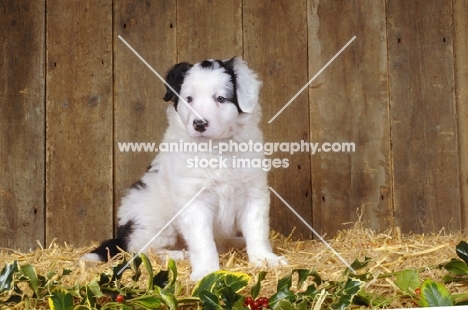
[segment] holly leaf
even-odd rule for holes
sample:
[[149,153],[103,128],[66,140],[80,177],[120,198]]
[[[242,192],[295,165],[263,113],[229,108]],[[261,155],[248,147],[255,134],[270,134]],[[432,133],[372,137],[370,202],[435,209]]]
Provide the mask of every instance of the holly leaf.
[[313,277],[313,280],[315,284],[316,282],[317,287],[321,285],[324,282],[318,272],[314,269],[312,270],[311,270],[309,275]]
[[288,300],[283,300],[285,299],[278,301],[278,302],[273,308],[273,310],[295,310],[297,309],[295,305],[294,305]]
[[420,301],[422,306],[428,307],[449,306],[453,306],[453,303],[450,297],[448,290],[441,284],[435,282],[427,278],[423,283],[421,287],[421,299]]
[[164,290],[161,290],[158,286],[156,289],[162,300],[165,305],[171,310],[177,309],[177,300],[173,294],[169,293]]
[[73,309],[73,299],[72,295],[62,290],[54,290],[48,300],[48,301],[50,309],[55,310],[69,310]]
[[14,273],[18,271],[18,266],[17,261],[14,261],[14,262],[10,264],[6,264],[0,273],[0,293],[4,292],[5,291],[10,290],[14,288],[14,284],[13,277]]
[[360,260],[356,258],[352,264],[351,263],[351,267],[355,270],[358,270],[363,268],[366,267],[371,260],[371,258],[367,257],[365,257],[363,262],[359,261]]
[[200,299],[203,303],[203,309],[206,310],[221,310],[223,309],[221,305],[220,306],[219,298],[214,294],[206,290],[199,293],[199,297]]
[[140,253],[140,257],[142,260],[143,265],[148,274],[148,280],[147,291],[153,290],[153,278],[154,276],[152,266],[150,261],[147,256],[143,253]]
[[456,252],[459,257],[468,265],[468,243],[464,241],[461,241],[456,247]]
[[224,275],[218,272],[214,272],[209,274],[204,277],[198,282],[196,284],[192,292],[192,296],[197,297],[199,297],[200,293],[206,291],[211,292],[213,291],[215,286],[223,276]]
[[261,287],[261,281],[263,281],[267,273],[266,271],[262,271],[258,274],[257,279],[257,281],[253,286],[251,289],[251,295],[254,300],[258,297]]
[[229,272],[223,271],[224,275],[225,273],[224,280],[224,284],[228,287],[232,289],[236,293],[240,291],[245,288],[248,284],[250,280],[250,276],[244,273],[240,272]]
[[443,267],[448,271],[454,274],[459,275],[467,275],[468,273],[468,268],[467,264],[463,261],[459,260],[452,260],[444,265]]
[[170,270],[172,275],[171,276],[171,280],[169,284],[171,287],[175,285],[177,278],[178,273],[177,268],[175,261],[172,258],[168,260],[167,266],[168,270]]
[[192,292],[192,296],[199,297],[200,293],[204,291],[215,293],[224,286],[230,287],[233,291],[237,292],[241,290],[247,286],[250,278],[247,274],[239,272],[229,272],[221,270],[211,273],[206,276],[196,284]]
[[292,274],[291,274],[281,278],[278,282],[277,287],[277,291],[274,295],[270,297],[269,301],[270,305],[274,308],[281,300],[286,300],[292,302],[294,302],[296,296],[295,295],[290,289],[292,284]]
[[38,291],[40,284],[40,282],[37,274],[33,266],[29,264],[20,267],[20,276],[24,277],[28,283],[28,284],[33,291],[38,297]]
[[159,309],[161,306],[161,299],[157,297],[149,295],[144,295],[127,301],[129,303],[147,308],[145,309]]
[[396,279],[395,284],[403,291],[409,295],[413,294],[414,290],[420,286],[419,275],[417,270],[415,269],[406,269],[408,270],[403,270],[398,273]]
[[293,274],[296,273],[298,274],[297,288],[300,289],[305,281],[306,281],[310,274],[310,270],[304,269],[296,269],[292,271]]

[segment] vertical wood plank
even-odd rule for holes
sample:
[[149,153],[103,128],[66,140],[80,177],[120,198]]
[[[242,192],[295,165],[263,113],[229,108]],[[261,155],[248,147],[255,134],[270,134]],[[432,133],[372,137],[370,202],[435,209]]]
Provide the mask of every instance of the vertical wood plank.
[[461,221],[462,229],[468,231],[468,108],[467,104],[468,100],[468,60],[466,56],[468,49],[468,2],[464,0],[454,0],[453,3],[454,50],[455,62],[455,85],[456,105],[458,125],[459,148],[460,174],[461,216]]
[[[266,142],[297,142],[309,140],[309,110],[307,92],[302,92],[270,125],[268,122],[302,87],[308,80],[307,65],[308,61],[307,48],[307,1],[263,1],[245,0],[243,12],[244,27],[244,51],[246,60],[258,71],[263,81],[260,99],[263,111],[263,129]],[[287,168],[271,169],[269,176],[269,184],[310,224],[312,220],[311,198],[310,157],[308,153],[296,153],[292,155],[282,152],[271,154],[270,158],[286,159],[290,162]],[[296,226],[296,237],[310,237],[311,233],[287,208],[279,199],[272,195],[271,214],[272,228],[285,234],[289,234]]]
[[44,112],[45,108],[44,95],[45,90],[44,69],[45,15],[45,1],[1,1],[0,6],[0,32],[2,37],[0,55],[0,83],[1,87],[0,94],[0,247],[19,249],[24,251],[37,246],[36,239],[44,244],[44,166],[45,158],[44,141],[45,137],[44,122]]
[[46,195],[46,239],[49,243],[53,238],[79,245],[85,244],[94,239],[110,237],[112,232],[112,81],[112,2],[104,0],[94,1],[52,1],[47,2],[47,78],[46,119],[47,131],[46,182],[47,186]]
[[314,227],[319,231],[331,235],[344,228],[344,223],[350,224],[358,220],[358,214],[362,214],[362,220],[366,226],[375,229],[384,229],[392,226],[393,222],[392,214],[390,138],[387,86],[385,4],[385,0],[373,1],[356,0],[350,1],[336,1],[316,0],[309,2],[309,75],[313,77],[354,35],[356,38],[309,87],[311,107],[311,141],[320,144],[350,142],[355,144],[355,152],[348,152],[345,147],[343,152],[324,152],[324,149],[312,156],[312,175]]
[[457,133],[457,119],[454,94],[454,77],[452,1],[427,0],[423,1],[387,0],[387,17],[389,56],[389,78],[391,128],[394,182],[395,224],[401,227],[403,232],[423,233],[439,231],[443,227],[453,230],[461,229],[460,211],[459,163]]
[[115,84],[114,95],[115,123],[114,127],[115,173],[114,181],[115,187],[115,204],[116,210],[130,185],[141,177],[157,153],[153,152],[121,152],[117,143],[128,142],[145,142],[158,144],[161,140],[167,126],[166,111],[168,104],[162,100],[165,93],[165,85],[117,38],[120,34],[163,78],[166,72],[176,61],[176,2],[171,0],[159,1],[147,1],[119,0],[114,3],[114,72]]
[[177,15],[178,25],[177,29],[178,41],[178,61],[186,61],[191,63],[195,63],[207,59],[228,59],[234,56],[242,55],[242,0],[217,1],[193,0],[177,0]]

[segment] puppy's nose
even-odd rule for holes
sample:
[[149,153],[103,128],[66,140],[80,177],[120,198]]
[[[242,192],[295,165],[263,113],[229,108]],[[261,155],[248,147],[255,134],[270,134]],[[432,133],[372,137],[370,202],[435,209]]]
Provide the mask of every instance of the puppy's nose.
[[193,122],[193,126],[195,130],[199,132],[203,132],[205,131],[207,126],[208,126],[208,122],[206,121],[205,123],[203,120],[199,119],[195,119]]

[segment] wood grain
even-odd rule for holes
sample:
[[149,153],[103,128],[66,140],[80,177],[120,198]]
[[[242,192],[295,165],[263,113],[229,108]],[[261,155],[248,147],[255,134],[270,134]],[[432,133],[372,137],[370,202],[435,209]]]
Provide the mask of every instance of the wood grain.
[[162,100],[165,94],[165,87],[162,81],[147,68],[141,60],[118,39],[119,35],[123,37],[160,75],[164,77],[168,69],[176,63],[176,7],[174,1],[139,1],[119,0],[114,3],[114,27],[115,31],[114,42],[114,75],[115,79],[114,100],[114,129],[115,173],[114,177],[115,191],[115,212],[120,202],[121,198],[129,187],[142,176],[157,153],[153,152],[121,152],[118,147],[118,143],[127,142],[146,142],[158,144],[161,140],[167,126],[166,109],[169,104]]
[[[307,8],[306,1],[250,1],[244,1],[243,17],[244,23],[244,52],[246,60],[258,71],[263,81],[260,100],[263,110],[263,129],[266,142],[299,142],[303,140],[309,141],[309,109],[307,93],[303,91],[271,124],[267,123],[302,87],[308,80],[307,65],[308,61],[307,48]],[[307,222],[312,223],[310,163],[310,156],[306,153],[297,153],[292,155],[282,152],[277,152],[269,157],[289,160],[288,168],[271,169],[269,176],[269,183]],[[308,238],[313,234],[291,213],[283,203],[272,194],[271,215],[272,228],[285,234],[290,234],[296,226],[295,236]]]
[[468,2],[464,0],[453,0],[453,18],[454,36],[453,40],[454,49],[455,81],[456,109],[457,115],[458,135],[459,139],[458,143],[460,167],[459,166],[460,176],[461,215],[461,221],[462,229],[468,231],[468,108],[467,104],[468,100],[468,60],[466,56],[468,49]]
[[47,7],[47,81],[46,114],[47,134],[46,145],[47,149],[46,170],[46,238],[47,244],[56,237],[59,242],[66,241],[76,245],[86,244],[91,240],[109,238],[112,234],[112,120],[112,3],[104,0],[97,1],[49,1]]
[[0,178],[0,247],[19,249],[24,251],[37,246],[36,239],[44,244],[44,166],[45,156],[44,143],[45,135],[44,124],[45,118],[44,114],[45,108],[44,94],[45,90],[44,70],[45,14],[45,1],[41,0],[35,1],[21,0],[23,1],[1,1],[0,6],[0,56]]
[[348,42],[356,35],[356,38],[309,87],[309,93],[311,105],[311,141],[319,144],[350,142],[355,144],[355,152],[322,152],[312,155],[312,173],[314,226],[317,230],[330,236],[358,220],[358,214],[367,228],[384,229],[392,226],[393,222],[392,209],[390,147],[387,86],[388,78],[386,62],[387,58],[386,48],[385,1],[330,1],[323,0],[309,2],[309,76],[313,76]]
[[445,227],[451,230],[461,229],[460,214],[459,160],[458,151],[457,124],[454,90],[454,75],[452,1],[420,1],[390,0],[387,2],[388,52],[391,130],[394,180],[395,222],[405,232],[421,233],[436,232]]
[[178,23],[177,32],[177,41],[178,61],[186,61],[191,63],[195,63],[207,59],[228,59],[234,56],[242,56],[243,39],[242,38],[242,0],[236,0],[218,1],[192,0],[177,0],[177,19]]

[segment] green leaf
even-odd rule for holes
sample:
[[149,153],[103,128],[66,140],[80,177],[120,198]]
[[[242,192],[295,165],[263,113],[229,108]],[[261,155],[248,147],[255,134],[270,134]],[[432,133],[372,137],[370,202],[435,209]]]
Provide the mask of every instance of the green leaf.
[[206,276],[196,284],[192,292],[192,296],[199,297],[200,292],[207,291],[212,293],[216,293],[223,286],[227,286],[231,288],[236,292],[245,288],[250,280],[250,278],[247,274],[240,272],[231,272],[220,270],[215,272],[211,273]]
[[14,288],[14,284],[13,277],[14,273],[18,271],[18,266],[17,261],[14,261],[14,262],[10,264],[6,264],[0,273],[0,293],[5,292],[3,291],[11,290]]
[[258,297],[261,287],[261,281],[263,281],[267,273],[266,271],[261,271],[257,276],[257,282],[252,286],[251,291],[251,295],[253,299],[256,299]]
[[23,266],[21,266],[19,271],[20,275],[25,277],[31,289],[35,292],[36,296],[38,296],[38,291],[40,283],[36,272],[33,266],[29,264]]
[[453,303],[450,297],[448,290],[441,284],[435,282],[432,280],[428,279],[423,282],[421,289],[421,301],[422,305],[427,307],[448,306],[453,306]]
[[277,291],[280,291],[289,290],[292,285],[292,274],[291,274],[281,278],[278,282],[277,287]]
[[317,287],[320,286],[323,282],[323,281],[321,277],[315,269],[313,269],[312,271],[311,269],[309,276],[311,276],[315,279],[313,279],[314,283],[316,283]]
[[337,292],[338,301],[331,305],[332,310],[333,309],[345,309],[349,307],[354,297],[358,292],[359,291],[362,284],[362,282],[360,281],[355,280],[351,279],[348,279],[345,284],[344,288],[343,288]]
[[398,273],[396,279],[395,283],[401,290],[410,295],[412,295],[415,289],[419,287],[420,285],[418,270],[414,269],[406,269],[408,270],[403,270]]
[[131,268],[134,272],[134,276],[133,274],[132,279],[136,283],[139,279],[141,275],[140,264],[141,266],[142,261],[141,257],[137,256],[136,255],[131,263]]
[[70,269],[63,269],[62,272],[62,276],[72,275],[70,274],[72,274],[72,270]]
[[140,253],[140,257],[142,260],[143,265],[145,268],[148,274],[148,284],[147,291],[153,290],[153,271],[151,263],[147,256],[143,253]]
[[148,309],[158,309],[160,308],[162,303],[160,298],[150,295],[144,295],[139,297],[128,300],[127,302],[134,305],[138,305],[144,307]]
[[296,273],[298,274],[297,288],[300,289],[305,281],[306,281],[309,276],[310,272],[310,270],[304,269],[296,269],[292,271],[293,274]]
[[112,277],[110,280],[111,283],[114,279],[120,280],[122,277],[125,270],[132,269],[128,266],[126,266],[128,262],[127,262],[125,258],[120,264],[118,264],[112,268]]
[[297,309],[295,305],[292,304],[289,300],[285,300],[283,299],[278,301],[273,308],[275,310],[295,310]]
[[290,289],[292,285],[292,274],[291,274],[281,278],[278,282],[277,287],[277,291],[274,295],[270,297],[269,301],[270,305],[274,308],[282,299],[287,300],[291,302],[294,302],[296,298],[295,294],[290,290]]
[[392,301],[392,299],[387,299],[380,295],[375,293],[371,293],[362,289],[357,293],[357,294],[353,300],[353,303],[355,303],[359,305],[363,305],[367,306],[378,307],[389,306]]
[[86,304],[92,307],[94,307],[96,303],[96,299],[103,296],[103,294],[99,285],[96,281],[92,281],[92,282],[85,286],[86,295],[84,299]]
[[175,262],[171,257],[168,261],[167,266],[168,270],[170,270],[172,275],[171,274],[169,286],[174,286],[176,282],[178,274],[177,267]]
[[452,260],[444,265],[443,267],[450,272],[457,275],[467,275],[468,273],[468,267],[465,263],[464,261],[458,260]]
[[232,289],[236,293],[240,291],[246,287],[250,281],[251,280],[250,276],[245,273],[239,272],[231,272],[223,271],[225,275],[224,278],[224,284],[228,287]]
[[215,289],[213,289],[218,282],[224,275],[218,271],[219,272],[214,272],[209,274],[204,277],[197,283],[196,284],[192,292],[192,296],[197,297],[199,297],[200,293],[204,291],[212,292]]
[[363,268],[366,267],[371,260],[371,258],[365,256],[364,261],[360,262],[359,259],[356,258],[354,262],[351,265],[351,266],[354,270],[358,270]]
[[73,304],[73,299],[72,295],[62,290],[55,290],[49,298],[48,300],[49,304],[49,307],[53,310],[69,310],[73,309],[74,305]]
[[208,291],[201,291],[199,295],[200,300],[203,302],[203,309],[206,310],[221,310],[223,309],[220,304],[219,302],[219,298],[214,294]]
[[461,241],[456,247],[456,251],[458,256],[468,265],[468,243],[464,241]]
[[167,291],[162,290],[158,287],[156,287],[156,289],[161,298],[163,302],[169,309],[174,310],[172,309],[177,309],[177,300],[174,295],[166,292]]

